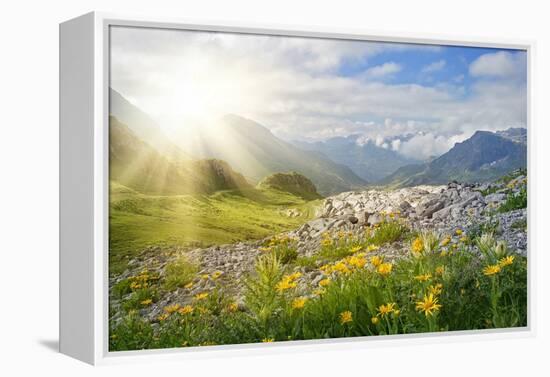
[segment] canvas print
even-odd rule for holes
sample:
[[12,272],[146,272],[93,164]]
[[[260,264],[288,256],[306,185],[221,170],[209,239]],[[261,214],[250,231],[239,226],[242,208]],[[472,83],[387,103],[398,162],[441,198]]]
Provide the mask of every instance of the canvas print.
[[523,50],[367,41],[119,26],[110,27],[109,132],[109,351],[117,351],[291,341],[527,327],[527,54]]

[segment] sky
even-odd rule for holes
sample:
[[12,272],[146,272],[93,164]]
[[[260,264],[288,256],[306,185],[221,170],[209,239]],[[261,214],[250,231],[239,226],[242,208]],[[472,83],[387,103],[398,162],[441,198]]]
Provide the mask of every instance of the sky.
[[286,140],[321,141],[334,137],[356,135],[358,143],[372,143],[416,159],[422,159],[444,153],[456,143],[468,138],[477,130],[493,131],[526,126],[527,108],[527,67],[525,51],[497,49],[273,36],[145,28],[111,27],[111,87],[152,117],[168,134],[207,124],[214,127],[220,117],[229,113],[249,118],[270,129],[275,135]]

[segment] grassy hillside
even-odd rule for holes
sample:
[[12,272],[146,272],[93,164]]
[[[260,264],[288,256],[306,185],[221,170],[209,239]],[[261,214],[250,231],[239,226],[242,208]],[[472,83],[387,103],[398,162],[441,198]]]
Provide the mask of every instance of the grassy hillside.
[[194,160],[174,160],[167,157],[149,144],[139,139],[131,129],[112,115],[110,121],[110,179],[143,193],[162,195],[210,193],[220,190],[243,188],[249,188],[250,186],[244,177],[239,173],[233,170],[229,164],[224,161],[214,159]]
[[[158,196],[141,194],[123,185],[112,183],[110,190],[110,274],[116,274],[122,272],[131,258],[148,246],[182,246],[187,247],[229,243],[249,239],[258,239],[296,227],[313,217],[314,210],[319,201],[307,201],[291,194],[271,189],[246,189],[221,191],[211,195],[188,195]],[[290,208],[296,209],[302,214],[297,217],[289,217],[286,212]]]
[[273,189],[290,193],[307,200],[312,200],[321,198],[314,184],[307,177],[295,172],[290,172],[288,173],[275,173],[263,179],[258,185],[259,188]]
[[234,115],[228,115],[222,118],[213,131],[207,127],[199,128],[191,135],[186,134],[182,136],[179,142],[187,152],[199,158],[214,158],[226,161],[237,171],[241,173],[251,182],[258,182],[270,174],[288,171],[294,171],[305,176],[313,182],[321,195],[325,195],[358,189],[367,185],[366,181],[357,176],[349,167],[336,163],[323,154],[317,151],[306,151],[278,138],[267,128],[251,120]]

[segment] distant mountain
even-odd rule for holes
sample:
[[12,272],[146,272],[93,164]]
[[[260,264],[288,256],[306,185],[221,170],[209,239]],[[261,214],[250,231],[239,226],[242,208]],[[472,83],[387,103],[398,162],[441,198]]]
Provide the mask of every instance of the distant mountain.
[[402,186],[412,186],[422,184],[443,184],[453,180],[469,182],[477,182],[490,181],[518,168],[526,167],[527,157],[526,132],[521,129],[511,129],[494,133],[486,131],[478,131],[470,138],[460,143],[456,143],[454,147],[446,153],[428,163],[411,165],[399,168],[389,176],[378,182],[383,185]]
[[307,200],[312,200],[321,198],[314,184],[307,177],[295,172],[291,172],[289,173],[276,173],[264,178],[258,185],[259,188],[265,188],[288,192]]
[[335,162],[348,166],[357,175],[367,181],[377,181],[387,176],[399,168],[419,161],[408,158],[389,148],[378,146],[373,142],[362,143],[358,142],[359,135],[351,135],[346,137],[336,137],[320,142],[309,143],[297,141],[292,142],[297,146],[303,149],[315,151],[322,153]]
[[127,125],[135,134],[138,138],[145,141],[168,158],[176,160],[191,158],[170,140],[152,118],[129,101],[114,89],[110,88],[109,97],[109,113],[117,118],[121,122]]
[[310,179],[322,195],[326,195],[351,190],[365,186],[367,182],[355,174],[349,167],[334,162],[318,151],[305,151],[274,136],[267,128],[251,120],[234,115],[227,115],[214,127],[205,128],[197,127],[197,131],[181,137],[179,143],[186,152],[202,158],[216,158],[226,161],[237,170],[241,172],[251,181],[258,182],[263,178],[273,173],[294,171]]
[[168,195],[198,193],[210,193],[221,190],[245,188],[251,187],[243,176],[232,169],[226,162],[214,159],[200,160],[187,160],[175,161],[166,157],[149,144],[141,140],[131,129],[111,115],[109,124],[110,130],[110,180],[142,193]]
[[497,131],[496,134],[502,137],[506,138],[510,140],[524,144],[527,144],[527,129],[525,128],[509,128],[509,129],[502,131]]

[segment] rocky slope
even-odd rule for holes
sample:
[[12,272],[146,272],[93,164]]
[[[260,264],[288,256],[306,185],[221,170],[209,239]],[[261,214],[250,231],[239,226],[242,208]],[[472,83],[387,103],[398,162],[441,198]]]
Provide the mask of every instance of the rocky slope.
[[[318,217],[285,235],[296,239],[298,255],[302,257],[313,256],[319,249],[323,233],[344,231],[359,234],[364,233],[365,229],[397,215],[414,230],[432,230],[452,237],[451,244],[460,242],[460,236],[455,234],[458,228],[466,234],[477,232],[482,224],[493,224],[497,238],[505,240],[511,249],[521,254],[526,254],[527,248],[526,226],[517,226],[527,222],[527,212],[525,208],[502,213],[495,210],[507,200],[507,194],[515,195],[525,186],[526,178],[520,174],[510,182],[478,185],[465,185],[454,182],[440,186],[420,186],[391,190],[373,190],[343,193],[325,199],[318,211]],[[156,303],[142,310],[142,314],[153,320],[161,313],[163,307],[176,303],[182,305],[190,302],[195,294],[213,289],[216,284],[221,284],[239,299],[243,287],[242,279],[253,269],[256,257],[262,253],[261,248],[267,240],[259,240],[192,250],[152,248],[144,250],[139,257],[129,262],[130,268],[123,274],[111,280],[111,287],[121,280],[140,273],[144,269],[163,276],[165,266],[183,255],[200,265],[200,272],[191,287],[178,289],[164,294]],[[383,255],[389,261],[409,252],[409,241],[399,241],[372,252],[372,255]],[[317,267],[293,267],[304,275],[300,284],[317,285],[322,276]],[[111,306],[115,314],[120,301],[111,299]]]

